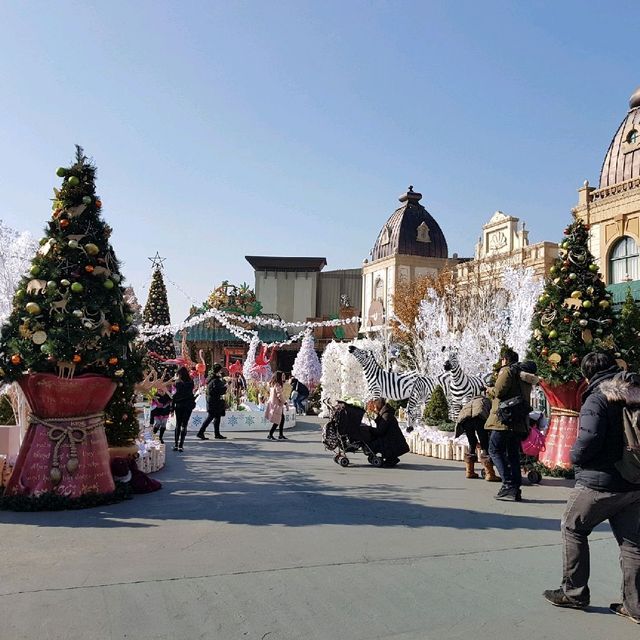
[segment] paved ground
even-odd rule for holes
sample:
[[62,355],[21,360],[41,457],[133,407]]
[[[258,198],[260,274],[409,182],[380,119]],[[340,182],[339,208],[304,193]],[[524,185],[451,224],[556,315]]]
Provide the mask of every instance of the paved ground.
[[2,543],[0,550],[0,639],[5,640],[111,639],[321,640],[389,638],[407,640],[571,638],[638,640],[638,627],[607,612],[607,605],[619,596],[618,550],[607,526],[594,533],[592,547],[592,607],[586,612],[552,608],[539,596],[543,589],[558,586],[561,559],[559,521],[569,484],[556,480],[524,489],[525,502],[518,504],[494,501],[496,486],[480,480],[464,481],[461,464],[407,454],[397,469],[374,469],[359,455],[352,456],[353,466],[342,470],[318,442],[319,420],[309,420],[290,433],[290,442],[269,442],[262,433],[236,435],[225,441],[188,441],[184,455],[169,453],[167,468],[155,476],[165,483],[162,491],[110,507],[79,512],[25,514],[0,512]]

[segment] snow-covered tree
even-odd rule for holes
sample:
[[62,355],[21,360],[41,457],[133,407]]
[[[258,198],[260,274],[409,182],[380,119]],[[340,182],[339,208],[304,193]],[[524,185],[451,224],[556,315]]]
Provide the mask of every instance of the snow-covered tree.
[[295,359],[292,369],[292,375],[312,390],[320,381],[322,370],[320,361],[314,348],[314,340],[312,332],[308,331],[303,338],[300,349]]
[[257,351],[260,341],[257,335],[254,335],[251,340],[246,358],[243,364],[243,376],[247,382],[253,381],[256,382],[254,373],[256,362]]
[[326,417],[326,412],[325,401],[332,404],[340,398],[342,394],[342,358],[345,348],[343,344],[332,341],[326,346],[321,359],[322,371],[320,381],[322,389],[321,394],[321,417]]
[[[356,359],[346,348],[343,352],[341,373],[342,377],[342,397],[354,397],[365,401],[371,398],[361,364]],[[381,368],[386,366],[384,355],[384,346],[381,341],[369,339],[360,339],[348,343],[361,349],[371,351]]]
[[132,323],[133,326],[141,326],[143,319],[143,309],[139,302],[132,286],[127,286],[122,294],[125,301],[131,308],[133,318]]
[[29,232],[19,232],[6,225],[0,219],[0,322],[4,321],[9,315],[12,309],[13,297],[21,278],[30,266],[33,255],[37,248],[37,244]]

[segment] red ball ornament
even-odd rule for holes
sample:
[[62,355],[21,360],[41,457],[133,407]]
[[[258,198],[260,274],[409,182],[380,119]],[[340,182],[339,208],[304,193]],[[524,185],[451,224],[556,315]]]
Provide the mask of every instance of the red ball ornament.
[[547,349],[546,347],[541,350],[541,355],[546,357],[547,356],[549,352],[548,347]]
[[15,365],[19,365],[22,361],[21,355],[15,354],[11,356],[11,363]]
[[571,322],[571,318],[567,316],[563,317],[563,322],[566,324],[570,324]]
[[72,358],[73,363],[79,364],[82,360],[82,357],[78,354],[75,354]]
[[94,267],[91,265],[86,265],[85,267],[85,271],[88,273],[92,273],[94,271]]
[[111,330],[111,331],[116,333],[120,331],[120,326],[117,324],[112,324],[110,328]]
[[100,209],[102,207],[102,203],[101,200],[97,199],[95,201],[95,205],[97,209]]
[[60,228],[63,229],[67,228],[69,226],[70,222],[69,220],[65,218],[66,219],[61,219],[59,222]]
[[573,355],[570,360],[570,363],[573,365],[578,365],[580,361],[580,359],[577,355]]
[[108,363],[111,365],[116,365],[118,362],[118,358],[116,357],[111,357],[110,359],[109,357]]

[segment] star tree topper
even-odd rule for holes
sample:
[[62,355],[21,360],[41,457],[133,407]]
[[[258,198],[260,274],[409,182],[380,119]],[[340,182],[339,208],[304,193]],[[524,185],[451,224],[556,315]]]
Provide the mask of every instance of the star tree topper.
[[156,252],[155,257],[151,257],[147,258],[152,262],[152,269],[163,269],[163,264],[166,259],[167,258],[162,258],[159,256],[159,252]]

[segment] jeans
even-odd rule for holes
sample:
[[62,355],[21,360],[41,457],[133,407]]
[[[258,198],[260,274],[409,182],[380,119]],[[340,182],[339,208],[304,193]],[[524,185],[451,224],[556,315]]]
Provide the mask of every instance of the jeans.
[[220,433],[220,429],[221,417],[208,413],[207,417],[204,421],[199,430],[199,435],[204,435],[205,431],[209,424],[213,421],[214,427],[214,434],[219,437]]
[[520,434],[510,431],[504,431],[492,430],[489,443],[489,454],[503,481],[503,485],[510,489],[516,489],[520,488],[522,481],[520,463],[520,450],[521,438]]
[[622,598],[625,609],[634,617],[640,617],[640,490],[628,492],[617,492],[597,491],[577,484],[569,496],[566,508],[562,518],[561,528],[563,541],[563,571],[562,588],[567,596],[582,603],[588,603],[590,598],[588,583],[590,572],[590,558],[588,537],[594,528],[607,519],[620,549],[620,563],[623,575],[622,590]]
[[293,400],[294,406],[297,413],[304,414],[306,413],[306,409],[305,404],[308,396],[302,395],[298,393]]
[[184,442],[190,417],[193,409],[192,407],[177,407],[176,405],[175,410],[176,425],[175,432],[175,447],[183,447]]

